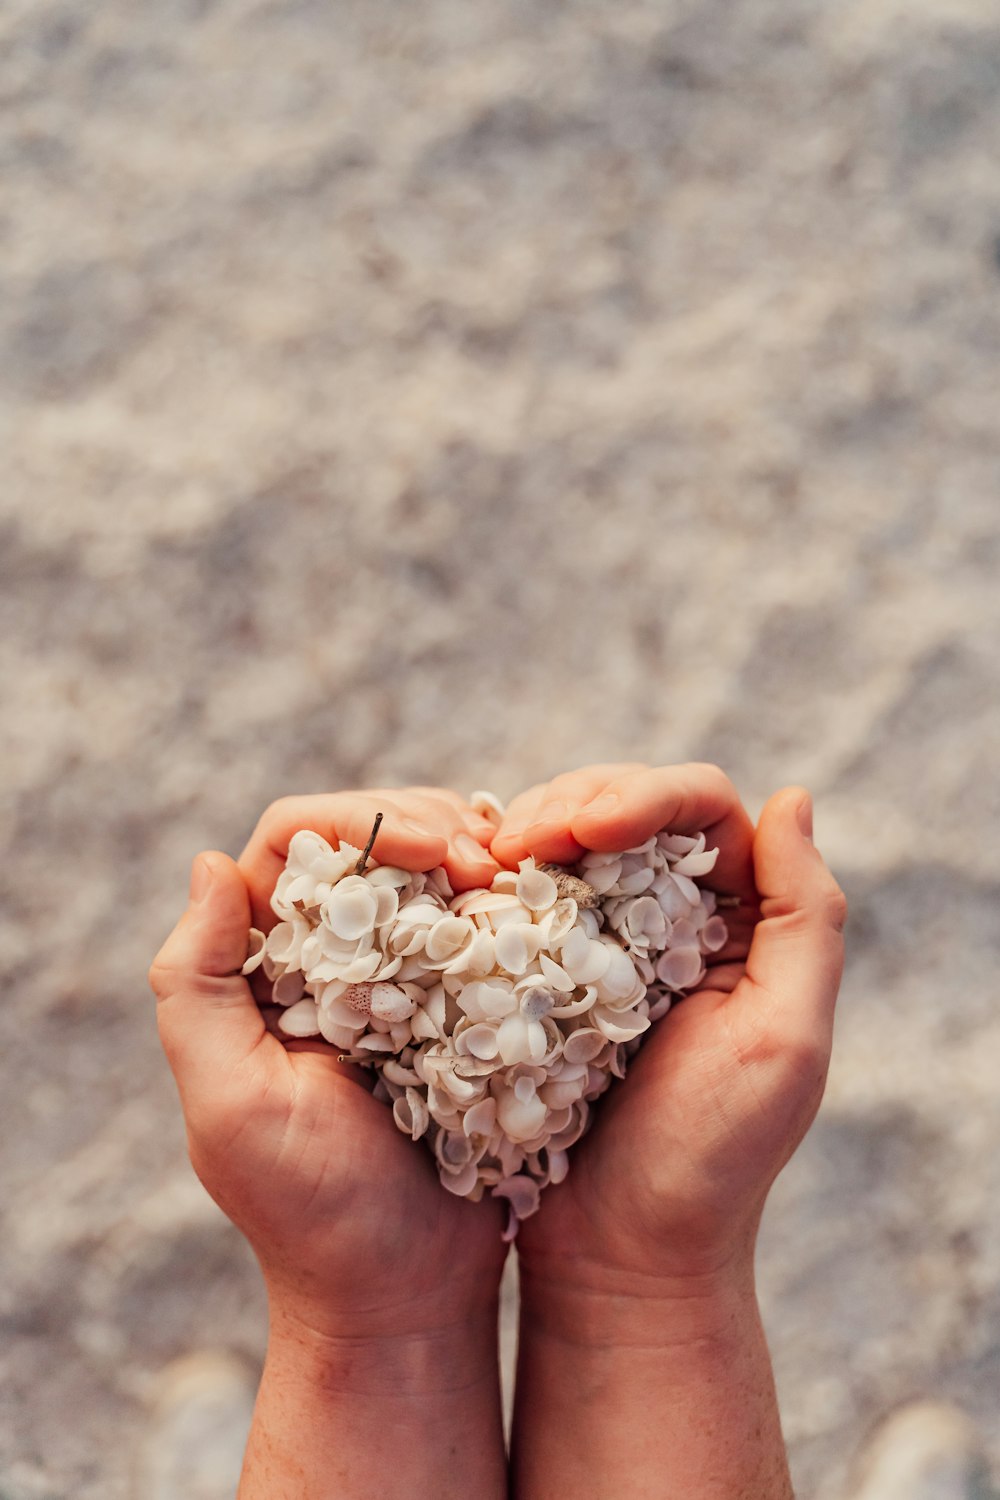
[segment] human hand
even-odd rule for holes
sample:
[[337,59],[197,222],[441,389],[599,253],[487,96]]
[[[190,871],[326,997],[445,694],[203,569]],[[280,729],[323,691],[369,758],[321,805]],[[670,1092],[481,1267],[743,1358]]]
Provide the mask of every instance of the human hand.
[[[286,1319],[322,1334],[393,1337],[461,1323],[494,1304],[506,1249],[501,1240],[503,1207],[492,1198],[475,1205],[443,1190],[430,1155],[399,1132],[387,1107],[370,1096],[371,1077],[363,1070],[338,1063],[336,1050],[321,1040],[278,1040],[241,972],[251,923],[267,932],[277,919],[268,904],[294,832],[305,827],[364,848],[378,810],[385,814],[373,851],[378,861],[420,871],[443,865],[456,891],[490,883],[498,866],[485,848],[496,829],[449,791],[418,788],[282,798],[266,810],[237,862],[217,850],[198,856],[192,873],[192,902],[155,958],[148,977],[158,1000],[159,1033],[180,1092],[193,1166],[210,1194],[249,1239],[264,1272],[272,1302]],[[262,1003],[270,992],[255,973]]]
[[632,847],[663,827],[685,833],[706,832],[708,845],[721,851],[707,885],[740,899],[740,906],[723,911],[731,936],[723,951],[711,956],[706,982],[655,1024],[629,1065],[628,1077],[599,1100],[590,1132],[574,1147],[569,1174],[561,1184],[546,1188],[538,1213],[521,1225],[517,1241],[523,1282],[594,1289],[705,1285],[732,1268],[744,1282],[767,1192],[812,1121],[822,1096],[832,1040],[833,1008],[842,971],[846,899],[811,841],[811,804],[804,788],[786,787],[766,802],[756,832],[729,779],[715,765],[694,763],[657,769],[634,765],[588,767],[532,789],[513,800],[490,848],[511,869],[526,855],[569,864],[586,849],[617,850]]

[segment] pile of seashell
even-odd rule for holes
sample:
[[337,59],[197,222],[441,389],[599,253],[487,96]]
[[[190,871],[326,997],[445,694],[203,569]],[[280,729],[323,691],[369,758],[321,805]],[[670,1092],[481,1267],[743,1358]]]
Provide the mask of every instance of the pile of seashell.
[[398,1128],[432,1148],[442,1184],[453,1193],[478,1201],[487,1187],[510,1204],[506,1239],[515,1237],[518,1221],[537,1211],[541,1187],[566,1177],[568,1150],[587,1130],[592,1103],[618,1078],[652,1022],[665,1015],[674,997],[697,986],[705,976],[705,956],[721,949],[729,937],[714,894],[695,883],[713,869],[718,854],[704,839],[662,832],[621,853],[586,852],[572,870],[521,860],[519,871],[500,871],[490,888],[454,894],[442,868],[423,874],[367,863],[367,853],[344,843],[335,849],[315,831],[295,833],[270,903],[280,920],[267,935],[252,927],[244,975],[262,966],[276,1002],[285,1008],[279,1028],[292,1037],[321,1036],[343,1051],[344,1060],[376,1067],[375,1096],[390,1104]]

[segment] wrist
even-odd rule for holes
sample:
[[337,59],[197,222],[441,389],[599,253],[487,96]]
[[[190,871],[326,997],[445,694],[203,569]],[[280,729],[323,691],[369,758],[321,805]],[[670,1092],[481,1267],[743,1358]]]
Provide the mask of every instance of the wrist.
[[469,1493],[499,1499],[506,1487],[495,1308],[492,1318],[482,1308],[474,1318],[413,1319],[410,1327],[366,1332],[357,1320],[301,1317],[300,1308],[272,1297],[268,1349],[239,1491],[240,1500],[328,1500],[348,1494],[359,1500],[405,1500],[414,1495],[434,1495],[439,1500],[464,1500]]
[[578,1259],[562,1264],[547,1260],[520,1266],[521,1325],[535,1337],[591,1348],[680,1348],[741,1339],[748,1319],[758,1315],[752,1248],[715,1266],[682,1273],[656,1274]]
[[376,1317],[363,1309],[348,1311],[312,1305],[304,1308],[289,1298],[276,1298],[271,1294],[267,1362],[287,1380],[336,1399],[341,1395],[407,1402],[459,1392],[496,1379],[498,1298],[489,1305],[442,1307],[422,1302],[381,1306]]

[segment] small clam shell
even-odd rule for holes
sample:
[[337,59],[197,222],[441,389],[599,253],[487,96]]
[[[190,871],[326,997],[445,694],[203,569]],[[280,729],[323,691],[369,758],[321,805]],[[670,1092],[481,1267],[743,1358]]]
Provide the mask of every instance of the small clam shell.
[[570,1063],[588,1063],[596,1058],[607,1042],[606,1036],[594,1027],[581,1027],[566,1038],[563,1048],[563,1057]]
[[655,966],[657,978],[672,990],[681,990],[698,983],[704,972],[702,956],[698,947],[691,946],[670,949],[660,957]]
[[311,1037],[320,1034],[320,1026],[317,1006],[312,999],[298,1001],[285,1010],[279,1018],[279,1028],[288,1035],[294,1037]]
[[473,1160],[455,1172],[441,1170],[439,1174],[442,1186],[457,1196],[468,1197],[475,1191],[478,1179],[478,1166]]
[[700,852],[692,851],[682,857],[671,866],[674,876],[683,875],[693,878],[706,875],[712,871],[718,858],[719,850],[715,849]]
[[497,965],[514,975],[522,975],[538,954],[542,940],[542,934],[531,923],[505,923],[495,935],[495,957]]
[[505,810],[502,804],[495,795],[487,791],[480,790],[472,792],[469,799],[469,804],[473,811],[493,822],[499,826],[503,819]]
[[527,1218],[538,1210],[540,1198],[538,1183],[526,1175],[518,1174],[501,1180],[493,1189],[492,1196],[507,1199],[518,1219]]
[[414,1141],[420,1139],[428,1129],[430,1117],[426,1101],[418,1089],[408,1086],[405,1090],[405,1094],[394,1102],[393,1113],[396,1122],[400,1129],[410,1134]]
[[241,970],[241,974],[248,975],[259,967],[263,961],[265,955],[266,935],[260,930],[251,926],[248,938],[248,956]]
[[301,971],[295,970],[280,976],[272,985],[272,998],[275,1003],[285,1006],[292,1006],[302,998],[305,990],[305,977]]
[[492,1096],[487,1096],[470,1107],[465,1113],[463,1120],[463,1128],[467,1136],[478,1135],[490,1136],[496,1121],[496,1100]]
[[321,909],[324,920],[336,937],[349,941],[357,940],[372,930],[376,922],[379,903],[378,894],[361,875],[347,877],[336,885]]
[[706,952],[716,952],[723,948],[728,939],[729,934],[727,925],[721,916],[712,915],[702,928],[699,935],[701,948]]
[[538,913],[543,912],[554,906],[560,894],[556,880],[549,874],[543,870],[535,868],[533,861],[522,861],[515,888],[517,897],[529,911]]

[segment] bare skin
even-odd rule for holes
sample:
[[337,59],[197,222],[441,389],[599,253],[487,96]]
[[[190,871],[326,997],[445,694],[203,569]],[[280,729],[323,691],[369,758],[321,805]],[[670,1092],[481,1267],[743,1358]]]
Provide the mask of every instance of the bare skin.
[[585,849],[628,848],[660,828],[705,832],[721,853],[709,883],[741,904],[725,910],[731,940],[713,959],[707,983],[658,1022],[620,1085],[601,1100],[593,1129],[574,1150],[571,1172],[520,1230],[522,1318],[511,1471],[512,1493],[530,1498],[697,1495],[698,1500],[790,1500],[791,1490],[768,1353],[754,1295],[754,1245],[767,1190],[809,1126],[823,1092],[843,956],[844,896],[798,821],[809,794],[793,786],[769,799],[756,830],[723,772],[702,763],[661,769],[632,764],[584,768],[516,797],[498,829],[451,792],[426,787],[285,798],[266,811],[238,861],[213,850],[195,860],[191,903],[151,966],[162,1040],[182,1097],[192,1161],[207,1189],[253,1244],[268,1286],[272,1333],[238,1500],[329,1500],[335,1497],[506,1495],[508,1481],[500,1418],[496,1341],[497,1293],[504,1257],[499,1204],[460,1201],[442,1190],[430,1160],[398,1132],[386,1108],[369,1097],[367,1075],[340,1063],[326,1042],[278,1040],[266,1006],[266,984],[241,978],[249,925],[273,926],[269,898],[294,831],[305,826],[363,848],[378,810],[385,814],[374,857],[415,870],[444,865],[456,891],[489,884],[500,864],[512,868],[527,854],[568,864]]
[[240,971],[250,925],[273,926],[268,900],[293,832],[304,826],[363,847],[378,810],[385,814],[375,851],[379,861],[417,870],[444,864],[458,890],[489,883],[497,867],[484,846],[495,830],[449,794],[416,790],[283,799],[267,810],[238,861],[209,850],[194,862],[191,903],[153,962],[149,980],[158,998],[159,1031],[180,1092],[192,1162],[207,1190],[248,1238],[261,1265],[269,1293],[271,1335],[238,1500],[327,1500],[343,1497],[506,1495],[496,1338],[498,1286],[505,1256],[501,1205],[491,1200],[473,1204],[443,1191],[431,1160],[398,1132],[386,1107],[370,1097],[364,1072],[340,1064],[325,1041],[278,1041]]
[[834,1004],[842,970],[846,899],[811,842],[811,802],[803,788],[787,787],[767,801],[756,832],[728,779],[714,766],[694,764],[663,769],[597,767],[570,774],[514,800],[491,848],[509,866],[528,853],[542,859],[571,860],[585,848],[616,850],[639,842],[665,825],[676,831],[706,830],[721,852],[709,883],[742,899],[730,922],[731,940],[714,961],[705,984],[658,1023],[631,1064],[627,1081],[603,1099],[592,1130],[576,1147],[567,1180],[545,1191],[540,1209],[519,1232],[522,1310],[512,1456],[513,1493],[530,1500],[567,1495],[586,1497],[698,1495],[698,1500],[789,1500],[792,1494],[767,1348],[754,1294],[754,1245],[767,1191],[811,1124],[823,1092],[831,1046]]

